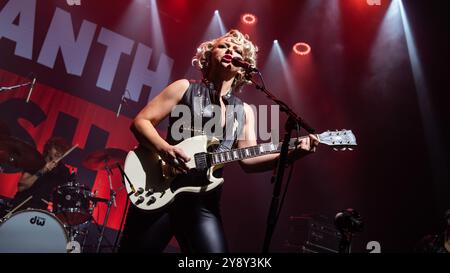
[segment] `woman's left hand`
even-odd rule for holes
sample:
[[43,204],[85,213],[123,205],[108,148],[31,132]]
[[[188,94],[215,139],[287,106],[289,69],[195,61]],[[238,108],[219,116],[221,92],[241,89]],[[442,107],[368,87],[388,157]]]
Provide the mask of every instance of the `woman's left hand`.
[[310,133],[307,137],[303,137],[299,138],[298,139],[297,149],[295,149],[289,152],[289,156],[292,161],[296,160],[304,156],[315,152],[317,147],[319,143],[319,141],[315,135],[311,134]]

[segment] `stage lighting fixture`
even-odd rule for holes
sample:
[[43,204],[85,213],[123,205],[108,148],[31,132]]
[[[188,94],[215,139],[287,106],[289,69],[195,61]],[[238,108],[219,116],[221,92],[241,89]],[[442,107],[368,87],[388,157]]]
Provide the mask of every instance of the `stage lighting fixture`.
[[302,56],[307,55],[311,52],[311,47],[306,43],[302,42],[298,42],[293,46],[293,50],[295,54],[300,55]]
[[257,17],[255,15],[248,13],[241,15],[241,19],[242,23],[246,24],[247,25],[254,25],[257,21]]

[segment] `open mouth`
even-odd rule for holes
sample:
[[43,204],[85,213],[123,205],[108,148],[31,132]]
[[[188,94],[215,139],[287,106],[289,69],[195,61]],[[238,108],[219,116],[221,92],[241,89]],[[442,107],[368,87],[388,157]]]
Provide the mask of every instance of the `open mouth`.
[[228,63],[232,61],[232,56],[229,54],[225,54],[222,59],[222,62],[226,62]]

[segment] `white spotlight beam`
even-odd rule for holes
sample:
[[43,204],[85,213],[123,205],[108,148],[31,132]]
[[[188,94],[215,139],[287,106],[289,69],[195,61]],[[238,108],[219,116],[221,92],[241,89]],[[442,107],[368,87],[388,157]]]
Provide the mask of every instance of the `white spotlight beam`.
[[420,110],[425,133],[430,160],[435,186],[435,194],[438,199],[439,205],[445,205],[447,195],[446,197],[440,189],[445,187],[440,183],[448,183],[450,180],[450,175],[447,166],[448,159],[441,148],[444,147],[436,117],[430,99],[425,77],[415,41],[405,9],[401,0],[394,0],[399,5],[408,51],[410,61],[418,99],[418,103]]
[[[222,19],[221,18],[219,10],[215,10],[212,17],[210,22],[205,32],[202,37],[201,41],[200,41],[196,44],[198,45],[202,42],[214,39],[219,37],[223,35],[227,32]],[[199,74],[201,73],[191,66],[186,70],[185,77],[190,78],[195,78],[202,74]]]
[[282,91],[287,89],[287,94],[289,97],[290,101],[296,101],[298,97],[297,94],[299,91],[291,73],[291,69],[287,61],[287,60],[278,40],[274,40],[272,46],[271,50],[268,57],[263,69],[263,74],[266,79],[266,83],[268,83],[268,89],[274,92],[278,90]]
[[152,25],[151,27],[152,33],[152,37],[154,45],[159,52],[165,52],[166,48],[164,38],[164,34],[163,36],[161,25],[158,8],[156,1],[157,0],[150,0],[151,20]]

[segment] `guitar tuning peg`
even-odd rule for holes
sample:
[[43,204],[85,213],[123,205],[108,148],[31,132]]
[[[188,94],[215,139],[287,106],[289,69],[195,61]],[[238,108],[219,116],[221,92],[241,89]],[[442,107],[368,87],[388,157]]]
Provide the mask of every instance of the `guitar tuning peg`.
[[337,148],[333,148],[334,151],[338,151],[338,149]]
[[353,151],[353,148],[348,148],[349,151]]

